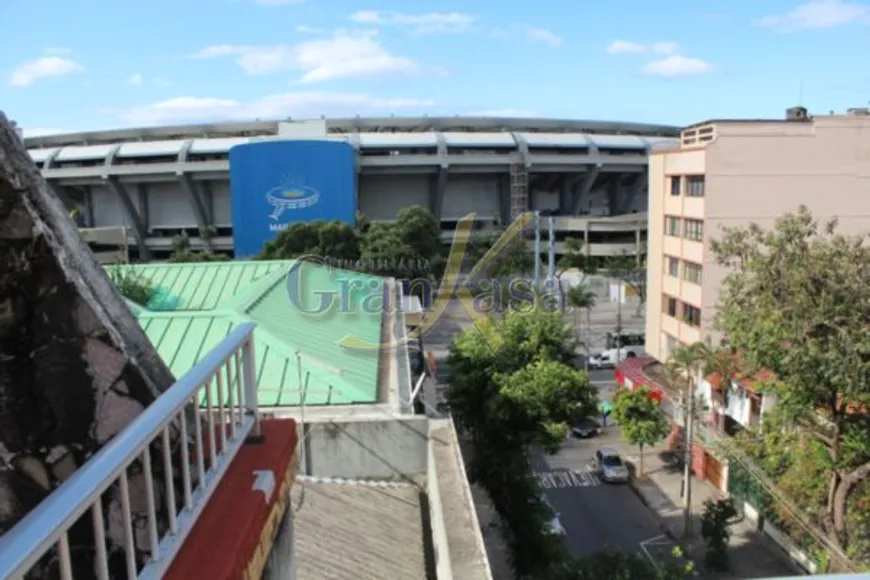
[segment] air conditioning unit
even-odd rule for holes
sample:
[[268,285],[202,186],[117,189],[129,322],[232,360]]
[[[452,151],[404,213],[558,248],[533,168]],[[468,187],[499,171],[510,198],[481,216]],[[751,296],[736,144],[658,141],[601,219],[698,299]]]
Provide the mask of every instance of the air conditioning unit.
[[852,116],[870,116],[870,108],[864,107],[858,108],[851,108],[847,109],[847,115]]

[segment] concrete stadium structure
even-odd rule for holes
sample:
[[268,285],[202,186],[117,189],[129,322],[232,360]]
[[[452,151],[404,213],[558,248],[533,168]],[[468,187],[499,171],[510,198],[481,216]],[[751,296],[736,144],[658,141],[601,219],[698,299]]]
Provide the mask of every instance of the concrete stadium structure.
[[357,150],[359,210],[373,221],[390,221],[401,208],[416,204],[429,207],[440,220],[447,240],[459,219],[474,211],[482,226],[496,222],[505,223],[526,209],[555,217],[558,253],[565,236],[585,238],[590,255],[603,256],[639,252],[647,239],[647,158],[652,147],[677,145],[677,127],[613,122],[451,117],[432,117],[224,123],[90,132],[34,137],[25,140],[31,156],[60,197],[70,206],[79,208],[87,227],[126,226],[130,234],[130,246],[144,260],[164,257],[170,251],[173,237],[185,231],[194,249],[210,246],[217,251],[233,250],[228,151],[235,145],[263,139],[320,138],[346,140]]

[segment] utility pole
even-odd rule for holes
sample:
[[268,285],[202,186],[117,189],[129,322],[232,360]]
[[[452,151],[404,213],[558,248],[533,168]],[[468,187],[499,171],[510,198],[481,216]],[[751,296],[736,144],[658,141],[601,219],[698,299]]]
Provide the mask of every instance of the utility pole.
[[540,245],[541,241],[540,222],[540,215],[539,211],[534,211],[534,233],[535,237],[534,246],[534,288],[537,293],[540,289],[540,270],[541,266]]
[[684,536],[687,538],[692,535],[692,512],[691,507],[692,495],[691,490],[692,482],[691,478],[692,470],[692,453],[694,430],[694,410],[695,394],[693,386],[693,378],[690,371],[687,383],[686,403],[684,411],[686,415],[684,422],[685,426],[684,431],[684,472],[683,476],[684,500]]
[[622,279],[618,279],[617,294],[617,314],[616,337],[616,358],[615,365],[619,365],[621,361],[622,335],[622,309],[623,287]]

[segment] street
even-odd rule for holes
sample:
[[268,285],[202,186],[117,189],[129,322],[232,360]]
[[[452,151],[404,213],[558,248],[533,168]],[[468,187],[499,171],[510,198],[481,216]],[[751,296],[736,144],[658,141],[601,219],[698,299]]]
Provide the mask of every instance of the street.
[[[607,547],[658,558],[670,553],[674,543],[663,536],[659,521],[627,484],[605,484],[588,467],[596,449],[604,444],[616,447],[625,459],[633,458],[637,451],[622,440],[617,427],[609,424],[599,436],[586,440],[571,438],[566,440],[561,451],[552,457],[536,453],[530,458],[541,489],[556,511],[567,534],[566,543],[573,555],[586,555]],[[470,325],[470,318],[456,305],[452,305],[424,336],[424,349],[433,353],[437,363],[437,377],[423,393],[428,409],[436,409],[449,380],[449,370],[445,363],[451,337]],[[604,301],[592,310],[591,353],[604,349],[605,335],[616,328],[616,306]],[[484,494],[474,493],[484,532],[484,539],[492,560],[495,551],[502,552],[498,533],[490,533],[484,522],[492,522]],[[591,384],[597,389],[601,401],[610,400],[616,392],[613,369],[602,369],[589,372]],[[642,330],[642,322],[635,317],[632,309],[626,309],[622,326]],[[583,368],[583,354],[574,361],[578,368]],[[576,335],[581,339],[586,333],[579,327]],[[566,322],[573,324],[574,316],[566,316]]]
[[599,436],[588,439],[571,438],[566,440],[561,451],[551,457],[537,451],[531,458],[536,477],[543,492],[559,515],[560,520],[567,533],[566,543],[573,555],[584,556],[606,547],[613,547],[626,552],[644,552],[642,544],[661,535],[661,527],[656,517],[641,501],[627,484],[606,484],[591,470],[593,454],[597,448],[606,445],[616,447],[626,460],[637,452],[620,438],[617,426],[608,425]]

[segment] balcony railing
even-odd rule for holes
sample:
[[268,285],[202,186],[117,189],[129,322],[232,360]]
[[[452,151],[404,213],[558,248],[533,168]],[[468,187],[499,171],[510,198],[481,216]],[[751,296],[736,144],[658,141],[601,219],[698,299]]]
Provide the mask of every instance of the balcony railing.
[[[69,580],[74,577],[74,554],[92,552],[93,560],[86,563],[87,575],[106,580],[117,578],[162,578],[242,444],[250,434],[259,435],[259,422],[253,337],[254,323],[240,325],[171,387],[6,534],[0,537],[0,580],[21,580],[44,557],[49,558],[53,577]],[[119,500],[120,526],[112,540],[123,553],[123,558],[114,558],[111,573],[107,537],[108,527],[105,508],[113,500]],[[86,546],[71,545],[71,528],[90,510],[93,536]],[[143,486],[131,495],[131,478],[141,476]],[[123,565],[124,572],[113,569]]]

